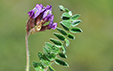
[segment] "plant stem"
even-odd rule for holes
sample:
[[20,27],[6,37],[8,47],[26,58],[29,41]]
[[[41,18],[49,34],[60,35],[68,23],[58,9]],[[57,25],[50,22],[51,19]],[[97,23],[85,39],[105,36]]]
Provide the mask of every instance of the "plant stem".
[[28,35],[27,33],[25,38],[26,46],[26,71],[29,71],[29,56],[28,43]]
[[47,67],[43,70],[46,71],[48,70],[48,67]]

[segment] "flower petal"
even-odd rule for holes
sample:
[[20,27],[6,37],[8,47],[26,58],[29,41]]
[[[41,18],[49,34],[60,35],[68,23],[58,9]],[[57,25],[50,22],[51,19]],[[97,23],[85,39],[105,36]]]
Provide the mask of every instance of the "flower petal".
[[54,16],[52,15],[50,20],[49,27],[50,29],[52,27]]
[[48,14],[44,19],[45,22],[48,22],[51,18],[52,14]]
[[34,10],[32,10],[28,12],[28,14],[32,19],[34,16],[34,12],[35,14]]
[[42,9],[43,7],[43,5],[41,4],[39,4]]
[[52,6],[50,5],[51,6],[47,5],[47,7],[45,7],[44,11],[43,9],[43,20],[48,14],[52,14],[51,9],[52,11]]
[[53,23],[52,27],[51,28],[55,30],[57,26],[57,23]]
[[57,26],[57,23],[53,23],[54,16],[52,14],[49,25],[49,29],[54,29],[55,30]]
[[41,12],[41,11],[43,7],[42,5],[37,4],[35,8],[33,9],[35,12],[35,14],[33,18],[35,19]]

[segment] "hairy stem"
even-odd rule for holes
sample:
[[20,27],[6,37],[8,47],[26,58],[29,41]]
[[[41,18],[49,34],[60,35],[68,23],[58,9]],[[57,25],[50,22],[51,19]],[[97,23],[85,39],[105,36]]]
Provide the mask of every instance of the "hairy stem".
[[29,71],[29,56],[28,43],[28,35],[27,33],[25,38],[26,46],[26,71]]

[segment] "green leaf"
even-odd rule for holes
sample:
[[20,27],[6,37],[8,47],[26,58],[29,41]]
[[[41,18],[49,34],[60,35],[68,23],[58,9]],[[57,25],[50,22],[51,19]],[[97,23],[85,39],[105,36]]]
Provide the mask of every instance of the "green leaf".
[[61,25],[65,30],[69,31],[69,29],[62,24]]
[[70,28],[72,24],[70,20],[64,20],[60,22],[61,24],[69,29]]
[[69,11],[66,7],[65,10],[66,12],[70,12]]
[[75,27],[76,26],[81,22],[81,20],[77,20],[73,22],[72,25],[73,26]]
[[70,11],[68,12],[71,17],[72,15],[72,11]]
[[40,60],[47,60],[46,55],[41,52],[38,52],[38,56]]
[[70,19],[70,14],[68,12],[64,12],[61,17],[63,20],[67,20]]
[[53,67],[49,66],[49,70],[52,71],[56,71]]
[[38,56],[40,60],[43,58],[43,53],[42,52],[38,52]]
[[70,66],[64,61],[60,59],[55,59],[55,62],[56,64],[68,67]]
[[59,56],[63,58],[67,58],[67,55],[62,53],[59,53]]
[[67,34],[67,32],[62,29],[57,27],[56,29],[61,33],[66,36]]
[[64,46],[61,47],[63,54],[67,53],[66,52],[66,47]]
[[51,53],[51,54],[45,56],[51,61],[53,61],[54,60],[56,56],[55,53]]
[[61,11],[65,11],[64,7],[61,5],[59,5],[59,7]]
[[46,59],[47,60],[43,59],[39,61],[41,62],[41,64],[45,67],[49,66],[51,62],[50,61]]
[[54,45],[48,42],[45,43],[46,47],[50,48],[54,46]]
[[54,33],[54,35],[58,38],[63,41],[65,40],[65,37],[62,35],[58,33]]
[[75,36],[69,33],[68,36],[68,38],[74,40],[75,38]]
[[62,41],[61,43],[60,41],[56,39],[50,38],[50,41],[54,42],[53,43],[59,47],[63,46],[62,45]]
[[40,62],[33,61],[33,66],[36,71],[44,71],[44,68]]
[[56,54],[60,52],[59,48],[52,44],[48,42],[45,43],[46,47],[47,47],[52,50],[50,51]]
[[68,39],[65,39],[66,46],[69,46],[70,43]]
[[50,54],[51,50],[50,51],[47,47],[43,47],[44,54],[46,55]]
[[76,14],[71,17],[71,18],[73,21],[78,19],[80,15],[78,14]]
[[70,32],[75,33],[79,33],[83,31],[81,29],[76,27],[72,27],[70,30]]
[[60,50],[58,47],[54,46],[52,47],[50,48],[52,48],[52,52],[56,54],[57,54],[61,51]]
[[48,47],[49,53],[54,49],[50,48],[54,46],[54,45],[48,42],[45,43],[46,47],[47,49]]

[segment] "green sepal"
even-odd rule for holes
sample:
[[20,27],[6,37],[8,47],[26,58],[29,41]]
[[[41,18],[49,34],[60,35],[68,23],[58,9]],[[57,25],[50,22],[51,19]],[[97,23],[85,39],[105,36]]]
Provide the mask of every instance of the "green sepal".
[[57,58],[56,60],[55,58],[55,63],[59,65],[66,66],[64,67],[69,67],[69,66],[66,62],[62,60]]
[[62,29],[57,27],[56,29],[61,33],[66,36],[67,34],[67,32]]
[[70,32],[75,33],[79,33],[83,31],[81,29],[76,27],[72,27],[70,30]]
[[62,41],[61,43],[60,41],[56,39],[50,38],[50,41],[54,42],[53,43],[59,47],[63,46],[62,45]]
[[63,54],[67,53],[66,52],[66,47],[64,46],[61,47]]
[[[72,24],[70,20],[64,20],[60,22],[62,25],[69,29],[70,28]],[[65,28],[64,27],[64,29],[65,29]]]
[[44,71],[44,69],[43,65],[39,62],[33,61],[33,66],[36,71]]
[[65,11],[65,8],[61,5],[59,5],[60,11]]
[[70,19],[70,14],[68,12],[64,12],[61,17],[63,20],[67,20]]
[[59,53],[59,56],[62,58],[67,58],[67,55],[62,53]]
[[68,39],[66,38],[65,40],[66,46],[69,46],[70,43]]
[[76,14],[72,16],[71,19],[72,20],[74,21],[78,19],[80,15],[78,14]]
[[56,71],[53,67],[49,66],[49,70],[52,71]]
[[74,40],[75,38],[75,36],[69,33],[68,36],[68,38]]
[[76,20],[72,22],[72,26],[74,26],[74,27],[78,25],[81,21],[82,20]]
[[54,33],[54,35],[58,38],[63,41],[65,40],[65,37],[62,35],[58,33]]

